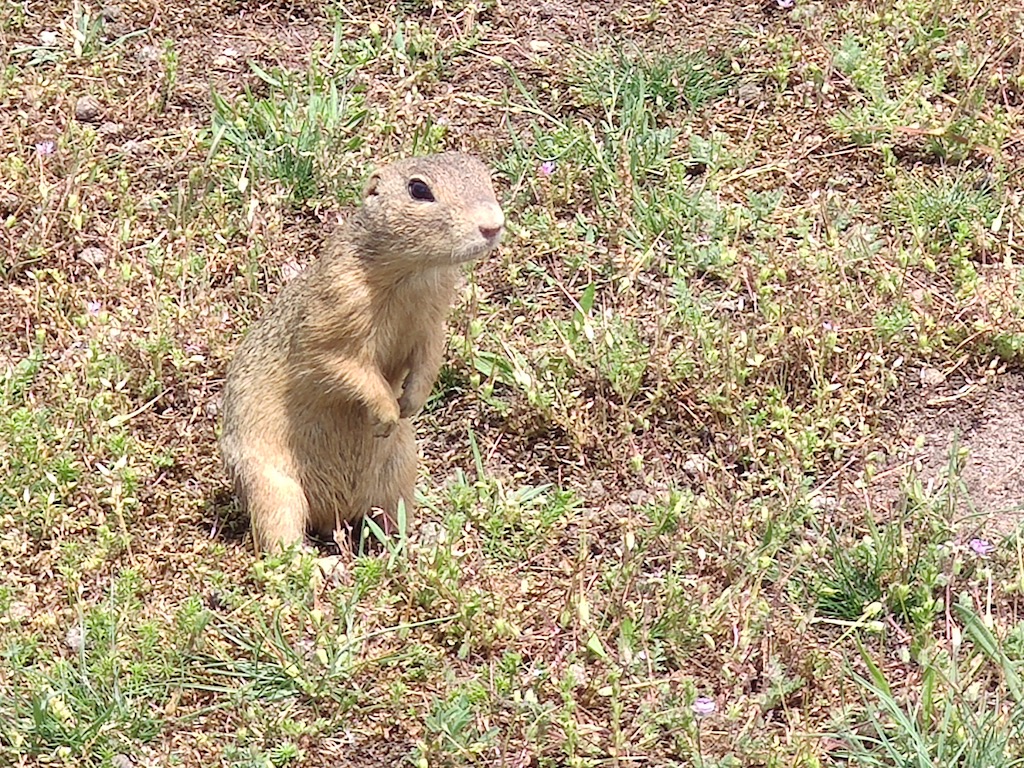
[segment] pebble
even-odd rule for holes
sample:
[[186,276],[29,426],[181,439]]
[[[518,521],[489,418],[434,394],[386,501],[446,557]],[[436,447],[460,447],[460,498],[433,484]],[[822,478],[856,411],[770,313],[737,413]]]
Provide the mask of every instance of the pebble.
[[7,215],[12,214],[19,209],[21,202],[20,198],[14,193],[4,191],[0,191],[0,215]]
[[683,463],[682,467],[683,471],[692,476],[699,476],[705,474],[708,468],[708,461],[704,456],[697,454],[690,454]]
[[160,51],[156,46],[150,45],[142,45],[135,54],[135,58],[142,63],[150,63],[159,61],[161,56]]
[[100,102],[94,97],[90,95],[85,95],[77,99],[75,106],[75,117],[79,122],[88,123],[97,122],[100,116],[101,108]]
[[27,603],[15,601],[11,603],[8,609],[8,614],[11,619],[16,622],[20,622],[29,618],[31,611]]
[[737,101],[740,106],[745,106],[754,104],[760,101],[762,97],[762,90],[758,84],[751,82],[745,82],[739,86],[737,94]]
[[825,495],[818,494],[811,497],[809,501],[809,505],[812,509],[822,511],[835,511],[839,505],[838,499],[834,497]]
[[108,259],[108,255],[103,249],[93,246],[84,248],[77,257],[82,261],[94,267],[99,267],[104,265]]
[[333,586],[340,586],[344,583],[347,573],[347,565],[339,555],[331,555],[317,558],[317,564],[322,578],[328,583]]
[[205,402],[203,406],[203,412],[207,417],[212,419],[217,417],[220,412],[220,403],[218,399],[210,399]]
[[634,489],[627,494],[627,498],[631,504],[638,506],[653,503],[655,499],[654,495],[645,489]]
[[421,545],[426,548],[435,547],[444,543],[447,539],[447,533],[445,528],[436,522],[426,521],[419,526],[419,534]]

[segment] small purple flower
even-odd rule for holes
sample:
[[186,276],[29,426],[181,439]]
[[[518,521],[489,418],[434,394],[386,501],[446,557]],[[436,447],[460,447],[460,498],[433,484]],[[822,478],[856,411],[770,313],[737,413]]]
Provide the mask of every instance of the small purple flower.
[[48,156],[53,154],[56,149],[56,143],[52,140],[46,140],[36,144],[35,149],[38,156]]
[[87,301],[87,310],[89,314],[94,316],[99,314],[102,308],[101,302],[97,301]]
[[691,709],[698,718],[703,718],[709,716],[715,712],[717,707],[714,699],[707,697],[698,697],[694,702]]
[[795,0],[776,0],[776,4],[778,8],[783,10],[792,8],[795,4]]
[[556,168],[556,163],[552,160],[548,160],[541,164],[538,171],[539,175],[543,177],[548,177],[552,175]]
[[979,538],[973,538],[968,544],[969,548],[977,555],[981,557],[985,557],[995,551],[996,547],[992,543],[985,539]]

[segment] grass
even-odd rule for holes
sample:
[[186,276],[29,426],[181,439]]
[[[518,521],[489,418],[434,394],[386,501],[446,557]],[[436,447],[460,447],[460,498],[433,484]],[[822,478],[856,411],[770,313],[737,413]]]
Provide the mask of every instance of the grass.
[[[1019,248],[1021,97],[1017,21],[1008,5],[889,0],[879,3],[709,6],[681,16],[665,5],[609,7],[598,23],[521,3],[276,4],[255,13],[232,3],[97,6],[89,3],[13,4],[0,25],[0,271],[0,642],[0,765],[529,766],[1013,766],[1021,763],[1022,562],[1017,452],[1024,309]],[[326,575],[307,552],[255,560],[215,452],[219,385],[240,336],[291,272],[306,262],[376,161],[446,148],[468,148],[493,166],[509,229],[498,255],[472,270],[453,314],[445,368],[418,426],[423,455],[419,525],[395,541],[372,530]],[[95,123],[74,119],[75,100],[89,94],[102,106]]]
[[954,639],[951,655],[945,648],[924,650],[916,660],[920,672],[920,698],[911,702],[894,692],[889,680],[862,647],[861,656],[869,671],[869,677],[854,677],[864,696],[863,716],[866,727],[847,736],[850,760],[862,765],[994,765],[1016,766],[1021,764],[1022,719],[1018,673],[1013,662],[998,650],[995,639],[967,598],[956,606],[966,633],[1002,672],[1010,688],[1009,694],[990,695],[985,689],[987,670],[982,671],[960,656],[961,638]]

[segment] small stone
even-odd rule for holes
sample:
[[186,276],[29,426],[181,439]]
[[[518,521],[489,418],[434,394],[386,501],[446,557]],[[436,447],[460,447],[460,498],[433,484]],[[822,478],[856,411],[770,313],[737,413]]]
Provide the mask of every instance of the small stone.
[[82,261],[94,267],[99,267],[104,265],[108,259],[107,253],[103,249],[93,246],[84,248],[77,257]]
[[622,502],[612,501],[604,505],[605,517],[608,519],[616,519],[622,521],[628,520],[631,513],[630,507]]
[[135,768],[135,763],[129,756],[122,754],[117,754],[111,760],[112,768]]
[[134,139],[130,139],[122,144],[121,147],[122,152],[129,155],[144,151],[146,145],[144,141]]
[[20,198],[15,193],[4,191],[0,191],[0,215],[6,216],[14,213],[20,208],[21,202]]
[[652,503],[654,500],[654,496],[648,491],[644,489],[635,489],[627,494],[627,498],[632,505],[639,506]]
[[120,134],[124,127],[120,124],[109,121],[106,121],[101,124],[97,131],[101,136],[114,136]]
[[100,12],[100,16],[104,22],[112,24],[118,22],[122,16],[122,12],[121,8],[115,5],[105,5]]
[[699,476],[705,473],[707,466],[707,460],[704,456],[697,454],[690,454],[682,464],[683,471],[692,476]]
[[919,373],[919,378],[922,386],[929,387],[934,387],[940,385],[945,382],[945,376],[940,370],[929,367],[922,367]]
[[762,90],[760,86],[753,82],[744,82],[739,87],[737,93],[737,101],[740,106],[745,106],[757,103],[762,99]]
[[326,582],[334,586],[338,586],[342,585],[347,574],[347,565],[339,555],[331,555],[317,558],[317,565],[321,575]]
[[138,61],[144,63],[151,63],[159,61],[161,56],[160,51],[156,46],[150,45],[142,45],[136,53],[135,56]]
[[204,415],[211,419],[216,418],[220,412],[220,403],[218,399],[210,399],[205,402],[203,406]]
[[819,494],[810,498],[809,505],[813,510],[830,511],[835,511],[839,506],[838,501],[835,497]]
[[281,275],[284,282],[289,282],[299,275],[305,267],[294,260],[290,260],[281,265]]
[[88,123],[97,122],[100,116],[101,110],[101,105],[97,98],[90,95],[80,97],[76,102],[75,107],[75,117],[79,122]]
[[586,686],[589,682],[586,668],[581,663],[574,663],[569,665],[568,670],[572,677],[573,683],[576,688],[581,688]]
[[738,312],[743,312],[745,309],[745,296],[740,296],[734,299],[728,299],[720,301],[717,306],[721,311]]
[[529,43],[530,50],[536,53],[542,53],[550,51],[554,45],[550,41],[542,40],[531,40]]
[[224,49],[221,53],[214,58],[212,62],[213,66],[220,69],[239,69],[239,64],[237,60],[240,54],[238,50],[230,47]]

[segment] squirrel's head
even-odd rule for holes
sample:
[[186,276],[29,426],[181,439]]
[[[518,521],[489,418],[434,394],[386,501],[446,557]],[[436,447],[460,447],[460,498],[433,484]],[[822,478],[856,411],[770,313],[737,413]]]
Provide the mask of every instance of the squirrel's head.
[[356,225],[362,228],[362,246],[376,257],[403,262],[414,260],[427,267],[452,265],[479,258],[497,246],[504,228],[504,215],[497,201],[487,166],[471,156],[457,151],[410,158],[391,163],[373,172],[364,189],[362,207],[356,217]]

